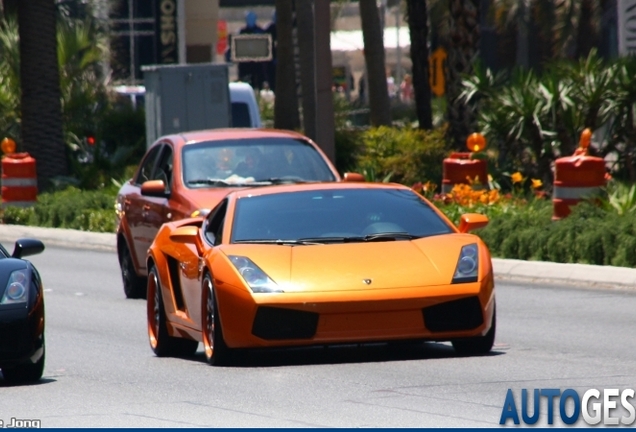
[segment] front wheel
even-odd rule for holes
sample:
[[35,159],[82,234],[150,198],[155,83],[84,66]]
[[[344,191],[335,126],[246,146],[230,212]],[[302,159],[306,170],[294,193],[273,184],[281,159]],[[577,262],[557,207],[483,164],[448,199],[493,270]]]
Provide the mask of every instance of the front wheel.
[[175,356],[176,357],[185,357],[194,355],[198,346],[198,342],[188,339],[172,337],[169,334],[167,329],[166,316],[161,293],[161,288],[157,269],[153,266],[149,272],[147,290],[147,318],[149,342],[152,350],[159,357]]
[[2,373],[6,382],[11,384],[28,383],[35,382],[41,379],[43,374],[45,359],[45,347],[43,343],[42,348],[42,354],[39,360],[35,363],[26,363],[7,368],[2,369]]
[[496,306],[493,315],[490,329],[484,336],[480,336],[452,341],[452,344],[456,352],[461,355],[483,355],[489,353],[492,349],[494,343],[496,331]]
[[202,337],[205,355],[207,362],[211,365],[221,365],[227,363],[230,350],[225,343],[223,337],[214,288],[211,275],[207,272],[203,279],[202,286],[203,295],[202,308]]

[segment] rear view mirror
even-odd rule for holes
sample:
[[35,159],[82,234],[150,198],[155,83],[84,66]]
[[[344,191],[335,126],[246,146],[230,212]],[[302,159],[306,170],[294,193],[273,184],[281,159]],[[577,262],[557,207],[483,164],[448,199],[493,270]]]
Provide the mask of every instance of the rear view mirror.
[[366,180],[364,176],[362,174],[350,172],[348,172],[344,174],[343,182],[365,182]]
[[12,257],[20,259],[23,257],[38,254],[44,251],[45,246],[41,241],[36,239],[23,238],[16,241]]
[[178,243],[195,244],[196,240],[198,237],[198,232],[199,228],[195,226],[183,226],[175,229],[170,235],[170,239],[174,242]]
[[177,228],[170,233],[170,240],[176,243],[194,244],[200,257],[203,252],[203,243],[199,234],[199,226],[182,226]]
[[464,214],[460,217],[459,230],[460,232],[465,233],[476,229],[481,228],[487,225],[489,221],[488,217],[484,215],[476,213],[468,213]]
[[158,197],[165,198],[169,196],[169,194],[166,190],[166,183],[162,180],[148,180],[141,185],[141,194],[144,196]]

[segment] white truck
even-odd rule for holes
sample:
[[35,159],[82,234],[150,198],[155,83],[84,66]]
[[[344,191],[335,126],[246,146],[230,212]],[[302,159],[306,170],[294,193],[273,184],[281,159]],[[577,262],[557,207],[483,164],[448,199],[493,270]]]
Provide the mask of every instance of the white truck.
[[230,127],[243,128],[261,128],[260,112],[253,88],[249,84],[241,82],[228,83],[227,68],[222,65],[206,65],[147,66],[143,68],[145,75],[145,86],[119,86],[114,88],[118,94],[130,97],[134,107],[144,106],[146,118],[146,129],[147,145],[151,144],[160,136],[183,131]]

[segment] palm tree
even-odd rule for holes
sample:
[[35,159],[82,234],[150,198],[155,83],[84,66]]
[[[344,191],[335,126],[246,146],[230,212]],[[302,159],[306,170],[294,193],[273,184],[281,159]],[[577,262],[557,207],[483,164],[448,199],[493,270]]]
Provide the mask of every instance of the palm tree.
[[10,137],[18,141],[20,140],[20,92],[19,88],[20,84],[19,73],[19,43],[17,25],[17,21],[9,15],[6,19],[0,19],[0,59],[3,59],[0,63],[0,137]]
[[302,112],[304,133],[313,140],[316,141],[316,95],[315,62],[315,51],[314,46],[315,42],[314,31],[314,4],[313,0],[296,1],[296,8],[298,34],[299,56],[301,89],[302,95]]
[[38,189],[42,190],[49,186],[49,181],[58,176],[66,176],[68,172],[68,163],[63,136],[60,84],[56,45],[56,8],[54,0],[20,0],[18,4],[18,21],[20,41],[20,61],[22,137],[23,148],[37,160]]
[[57,35],[57,49],[59,63],[64,130],[66,134],[74,134],[80,137],[95,133],[98,127],[98,117],[107,106],[106,93],[106,80],[101,69],[101,60],[108,57],[107,40],[100,32],[94,19],[79,20],[75,19],[60,20]]
[[449,17],[450,43],[448,57],[447,101],[451,146],[458,149],[463,147],[469,134],[474,132],[476,116],[473,106],[464,102],[460,96],[462,91],[462,75],[473,74],[473,66],[478,57],[479,48],[480,0],[449,0]]
[[428,130],[432,128],[431,87],[430,89],[429,78],[428,21],[427,4],[426,0],[407,0],[407,10],[411,44],[410,48],[412,63],[413,86],[414,90],[417,115],[419,123],[419,128]]
[[359,4],[363,36],[365,61],[366,65],[371,123],[374,126],[387,125],[391,124],[390,102],[388,94],[385,66],[385,56],[383,36],[383,31],[380,24],[379,11],[375,0],[360,0]]
[[274,108],[274,127],[281,129],[297,130],[300,126],[300,122],[298,112],[298,102],[296,84],[293,37],[293,21],[292,0],[276,0],[277,52],[276,77],[276,100]]
[[[601,1],[593,0],[557,0],[553,1],[533,0],[493,0],[493,15],[500,18],[495,20],[500,34],[511,30],[516,31],[517,47],[516,51],[517,65],[541,69],[546,62],[556,58],[586,58],[591,50],[599,45],[602,9]],[[515,57],[514,53],[503,53],[504,57]]]
[[54,0],[27,0],[18,2],[18,21],[20,42],[21,119],[23,148],[37,160],[38,187],[41,191],[47,187],[51,178],[68,175],[68,164],[63,136],[59,73],[56,46],[56,9]]

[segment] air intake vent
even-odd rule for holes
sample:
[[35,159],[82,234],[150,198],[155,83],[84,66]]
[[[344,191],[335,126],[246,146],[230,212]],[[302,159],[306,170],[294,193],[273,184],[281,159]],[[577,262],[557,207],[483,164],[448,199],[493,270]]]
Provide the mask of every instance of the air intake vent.
[[483,314],[479,298],[475,296],[443,303],[423,309],[423,315],[426,328],[433,332],[439,332],[469,330],[479,327],[483,322]]
[[29,335],[28,328],[25,322],[21,322],[18,324],[11,324],[0,323],[0,353],[9,353],[15,356],[23,354],[28,348],[32,337]]
[[256,314],[253,325],[252,332],[257,337],[268,340],[301,339],[310,339],[315,335],[317,327],[319,315],[316,313],[280,308],[270,307],[259,307]]

